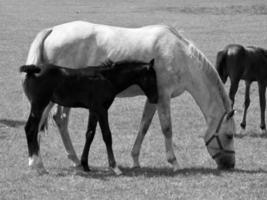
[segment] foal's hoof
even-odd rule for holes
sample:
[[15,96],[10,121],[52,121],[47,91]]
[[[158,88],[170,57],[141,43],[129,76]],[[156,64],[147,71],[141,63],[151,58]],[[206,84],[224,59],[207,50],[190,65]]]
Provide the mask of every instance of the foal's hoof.
[[246,133],[246,129],[241,127],[239,133],[241,135],[245,135]]
[[80,165],[83,170],[83,171],[88,172],[90,171],[90,169],[87,163],[88,162],[84,163],[82,161]]

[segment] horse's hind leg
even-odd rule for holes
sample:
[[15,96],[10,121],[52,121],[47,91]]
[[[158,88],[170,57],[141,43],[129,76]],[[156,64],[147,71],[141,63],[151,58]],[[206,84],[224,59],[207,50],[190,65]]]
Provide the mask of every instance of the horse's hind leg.
[[243,118],[241,124],[240,124],[242,132],[244,132],[246,127],[246,122],[247,110],[250,104],[250,91],[251,81],[245,81],[245,98],[244,105]]
[[266,134],[265,116],[266,100],[265,94],[266,90],[266,85],[264,83],[258,82],[259,94],[260,105],[261,113],[261,125],[260,123],[261,132],[264,134]]
[[68,158],[74,163],[74,166],[79,166],[80,164],[80,162],[75,151],[71,141],[68,129],[68,125],[70,110],[70,108],[69,108],[58,106],[57,111],[57,112],[53,117],[57,125],[63,142],[65,149],[67,153]]
[[173,148],[172,131],[171,119],[170,106],[170,98],[164,97],[162,97],[158,103],[157,106],[158,113],[162,131],[164,135],[165,139],[165,144],[167,161],[173,166],[173,170],[176,171],[179,169],[179,166],[176,158],[174,152]]
[[117,166],[114,155],[112,147],[112,137],[111,132],[109,127],[108,118],[108,114],[106,110],[98,113],[98,117],[101,130],[104,142],[105,142],[107,150],[109,165],[112,170],[118,175],[119,175],[122,173],[118,167]]
[[89,112],[88,126],[87,129],[86,136],[86,140],[83,151],[81,158],[81,164],[85,172],[90,170],[88,164],[88,156],[91,144],[94,138],[97,124],[97,117],[95,113],[93,112]]
[[156,110],[156,105],[152,104],[149,103],[147,98],[145,105],[141,122],[140,123],[139,131],[137,136],[131,153],[133,160],[133,167],[140,167],[139,160],[140,151],[142,143],[149,127],[150,125]]

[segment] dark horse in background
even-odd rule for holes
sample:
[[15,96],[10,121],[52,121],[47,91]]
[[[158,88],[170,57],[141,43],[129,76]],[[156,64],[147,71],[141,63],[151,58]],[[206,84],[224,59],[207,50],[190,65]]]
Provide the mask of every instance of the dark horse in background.
[[242,121],[240,125],[243,131],[245,131],[246,125],[246,120],[247,110],[250,104],[250,86],[253,81],[257,81],[258,85],[260,105],[261,115],[261,121],[260,126],[262,133],[266,133],[265,115],[266,101],[265,93],[266,89],[267,79],[267,50],[257,47],[252,46],[244,47],[240,45],[236,44],[231,44],[227,46],[222,50],[218,52],[217,57],[216,64],[216,68],[224,84],[229,76],[230,80],[230,85],[229,96],[232,101],[232,106],[234,105],[235,99],[235,95],[237,91],[240,79],[245,81],[245,96],[243,117]]
[[99,122],[103,137],[107,150],[109,165],[117,175],[121,173],[116,164],[112,147],[112,138],[108,120],[108,110],[117,94],[134,84],[137,84],[148,98],[149,102],[155,104],[158,100],[158,96],[156,74],[153,68],[154,59],[150,61],[152,62],[148,63],[137,61],[122,61],[114,63],[110,61],[100,66],[77,69],[73,69],[47,64],[45,66],[27,65],[20,67],[20,72],[26,72],[27,75],[23,85],[25,93],[31,104],[31,108],[30,115],[26,124],[25,129],[28,144],[29,158],[29,165],[34,168],[40,173],[46,172],[41,160],[38,141],[38,132],[44,128],[44,123],[54,103],[68,107],[80,107],[89,109],[89,115],[88,128],[86,134],[86,140],[81,159],[81,164],[85,171],[89,171],[88,160],[89,150],[94,137],[97,124]]

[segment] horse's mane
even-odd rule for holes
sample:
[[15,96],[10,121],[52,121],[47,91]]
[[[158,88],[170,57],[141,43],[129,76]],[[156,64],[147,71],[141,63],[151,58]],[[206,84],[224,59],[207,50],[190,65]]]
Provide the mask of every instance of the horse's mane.
[[223,103],[226,109],[226,111],[230,111],[231,107],[230,100],[225,91],[225,89],[222,82],[221,82],[220,78],[216,72],[215,69],[212,64],[201,51],[198,50],[193,43],[190,43],[188,47],[190,52],[192,56],[199,60],[202,64],[200,65],[202,70],[203,71],[204,71],[207,76],[212,83],[216,86],[219,93],[222,98]]
[[181,42],[182,41],[187,47],[189,57],[190,56],[197,59],[201,64],[199,65],[201,69],[206,75],[208,79],[212,82],[212,84],[216,86],[219,93],[222,98],[223,104],[226,109],[226,111],[230,111],[231,109],[231,105],[230,100],[228,96],[225,91],[224,87],[220,79],[220,78],[216,72],[215,69],[212,64],[204,54],[199,50],[197,48],[194,44],[183,36],[182,36],[180,32],[178,32],[172,27],[170,27],[171,32],[175,34]]

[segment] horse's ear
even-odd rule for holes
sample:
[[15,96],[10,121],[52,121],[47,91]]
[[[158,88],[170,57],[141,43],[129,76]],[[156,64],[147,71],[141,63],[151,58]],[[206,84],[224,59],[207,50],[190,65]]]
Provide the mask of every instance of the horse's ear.
[[153,67],[154,65],[154,57],[149,63],[149,69]]
[[234,110],[232,110],[227,114],[226,119],[226,120],[230,120],[228,119],[232,118],[236,111]]

